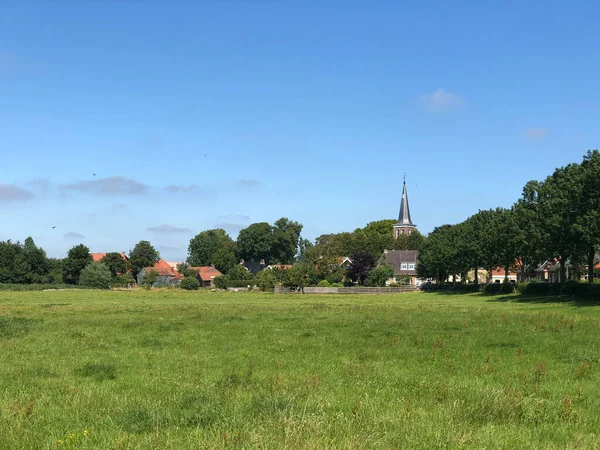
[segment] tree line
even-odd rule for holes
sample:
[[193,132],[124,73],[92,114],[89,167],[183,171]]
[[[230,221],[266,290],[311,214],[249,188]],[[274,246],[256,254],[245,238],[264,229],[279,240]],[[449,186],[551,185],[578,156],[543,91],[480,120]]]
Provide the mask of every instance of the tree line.
[[[522,277],[533,276],[535,268],[548,259],[557,261],[560,268],[560,281],[566,281],[565,267],[568,260],[577,275],[587,274],[587,283],[594,283],[594,266],[600,242],[600,154],[598,150],[588,151],[580,163],[574,163],[558,168],[542,181],[531,180],[525,184],[521,197],[509,208],[498,208],[480,211],[459,224],[437,226],[419,248],[419,262],[417,268],[419,276],[435,278],[442,283],[450,277],[459,275],[464,283],[469,271],[482,268],[490,274],[495,267],[503,268],[507,280],[509,271],[518,269]],[[476,275],[474,281],[478,282]]]

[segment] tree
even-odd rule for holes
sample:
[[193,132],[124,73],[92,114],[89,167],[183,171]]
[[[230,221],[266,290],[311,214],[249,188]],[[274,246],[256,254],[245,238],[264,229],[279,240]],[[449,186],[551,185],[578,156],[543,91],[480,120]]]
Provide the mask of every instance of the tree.
[[22,245],[19,242],[13,243],[9,240],[5,242],[0,242],[0,283],[26,283],[30,282],[29,268],[24,254]]
[[310,275],[309,270],[311,266],[305,263],[298,263],[293,265],[293,267],[287,270],[287,274],[286,279],[284,282],[284,286],[294,289],[300,290],[303,292],[305,286],[310,285]]
[[278,280],[273,270],[267,269],[259,271],[256,275],[256,285],[263,291],[273,291],[274,287],[278,282]]
[[143,240],[135,245],[134,249],[130,251],[130,264],[133,277],[136,278],[141,269],[145,267],[152,267],[160,258],[159,252],[151,245],[149,241]]
[[227,233],[222,229],[211,229],[200,233],[190,240],[188,248],[188,255],[187,262],[193,266],[205,266],[214,265],[221,272],[226,273],[236,263],[235,248],[235,243]]
[[596,262],[595,258],[600,242],[600,152],[596,150],[587,152],[580,166],[581,175],[580,179],[581,185],[581,189],[576,208],[578,212],[573,226],[576,237],[576,253],[580,255],[584,255],[587,267],[588,283],[592,284],[594,279],[594,267]]
[[197,278],[193,277],[184,277],[180,284],[180,287],[185,290],[198,290],[200,287],[200,283]]
[[65,283],[77,284],[79,281],[80,275],[84,268],[93,261],[93,259],[90,253],[89,248],[82,244],[72,247],[68,252],[66,257],[63,262],[63,278]]
[[148,272],[145,273],[142,280],[142,286],[147,287],[145,288],[150,289],[156,282],[158,278],[159,273],[155,270],[153,269]]
[[297,222],[289,220],[288,218],[279,218],[274,224],[272,228],[272,237],[271,250],[269,258],[273,262],[281,264],[290,264],[294,261],[295,257],[299,252],[300,234],[304,225]]
[[127,264],[121,254],[116,252],[110,252],[105,255],[100,262],[104,263],[111,273],[112,277],[115,278],[120,274],[124,274],[127,270]]
[[227,274],[228,280],[250,280],[254,278],[254,275],[250,272],[241,264],[237,264],[231,268]]
[[28,267],[29,279],[30,282],[38,283],[48,281],[49,267],[48,259],[45,251],[37,246],[32,238],[28,237],[25,241],[23,247],[23,257]]
[[394,276],[394,270],[392,266],[385,264],[383,264],[371,270],[371,271],[367,279],[366,284],[370,286],[381,287],[385,286],[387,281]]
[[96,289],[109,289],[112,277],[110,270],[103,262],[91,262],[80,272],[79,285]]
[[351,262],[346,273],[346,276],[353,281],[356,281],[360,285],[364,284],[364,282],[368,276],[374,265],[374,259],[372,255],[368,253],[355,253],[351,255]]
[[268,264],[275,262],[271,256],[272,248],[274,242],[273,233],[273,227],[265,222],[261,222],[252,224],[246,228],[241,230],[237,239],[237,251],[240,258],[249,261],[256,261],[263,260]]

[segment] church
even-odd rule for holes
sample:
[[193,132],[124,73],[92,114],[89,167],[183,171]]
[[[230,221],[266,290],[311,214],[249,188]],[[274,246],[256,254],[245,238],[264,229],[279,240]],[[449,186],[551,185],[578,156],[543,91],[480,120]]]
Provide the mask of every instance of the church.
[[[409,280],[410,286],[417,286],[420,284],[417,278],[417,272],[418,250],[385,250],[379,263],[386,263],[393,267],[395,276],[397,278],[401,277]],[[409,204],[406,186],[406,175],[404,179],[398,222],[393,227],[393,235],[396,240],[400,235],[405,234],[409,235],[416,230],[416,226],[411,220]]]

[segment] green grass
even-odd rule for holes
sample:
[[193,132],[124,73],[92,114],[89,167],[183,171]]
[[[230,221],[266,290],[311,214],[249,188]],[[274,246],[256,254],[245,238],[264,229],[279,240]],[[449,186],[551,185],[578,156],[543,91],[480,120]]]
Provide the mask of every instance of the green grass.
[[373,296],[312,296],[155,290],[127,292],[68,291],[46,292],[0,292],[0,449],[114,449],[297,448],[315,449],[376,448],[600,448],[600,308],[562,303],[524,303],[474,295],[443,295],[419,293]]

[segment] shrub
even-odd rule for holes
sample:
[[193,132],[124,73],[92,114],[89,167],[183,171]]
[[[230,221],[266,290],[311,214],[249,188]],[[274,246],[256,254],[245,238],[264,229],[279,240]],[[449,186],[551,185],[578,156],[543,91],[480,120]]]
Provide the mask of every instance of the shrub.
[[331,287],[344,287],[344,284],[343,284],[339,282],[335,283],[331,283],[330,286]]
[[111,287],[128,287],[136,284],[136,283],[132,276],[128,273],[126,273],[118,276],[111,281]]
[[214,278],[213,281],[214,284],[217,289],[226,289],[227,287],[227,282],[228,278],[225,276],[221,276]]
[[276,274],[271,269],[265,269],[258,272],[256,276],[256,285],[263,291],[269,291],[273,290],[278,281]]
[[321,280],[317,285],[319,287],[330,287],[330,283],[329,283],[326,278],[325,280]]
[[187,290],[198,290],[200,287],[200,282],[194,277],[186,277],[181,281],[180,286],[181,288]]
[[98,289],[109,289],[112,277],[109,269],[104,263],[98,262],[94,262],[89,264],[80,272],[79,283],[82,286]]

